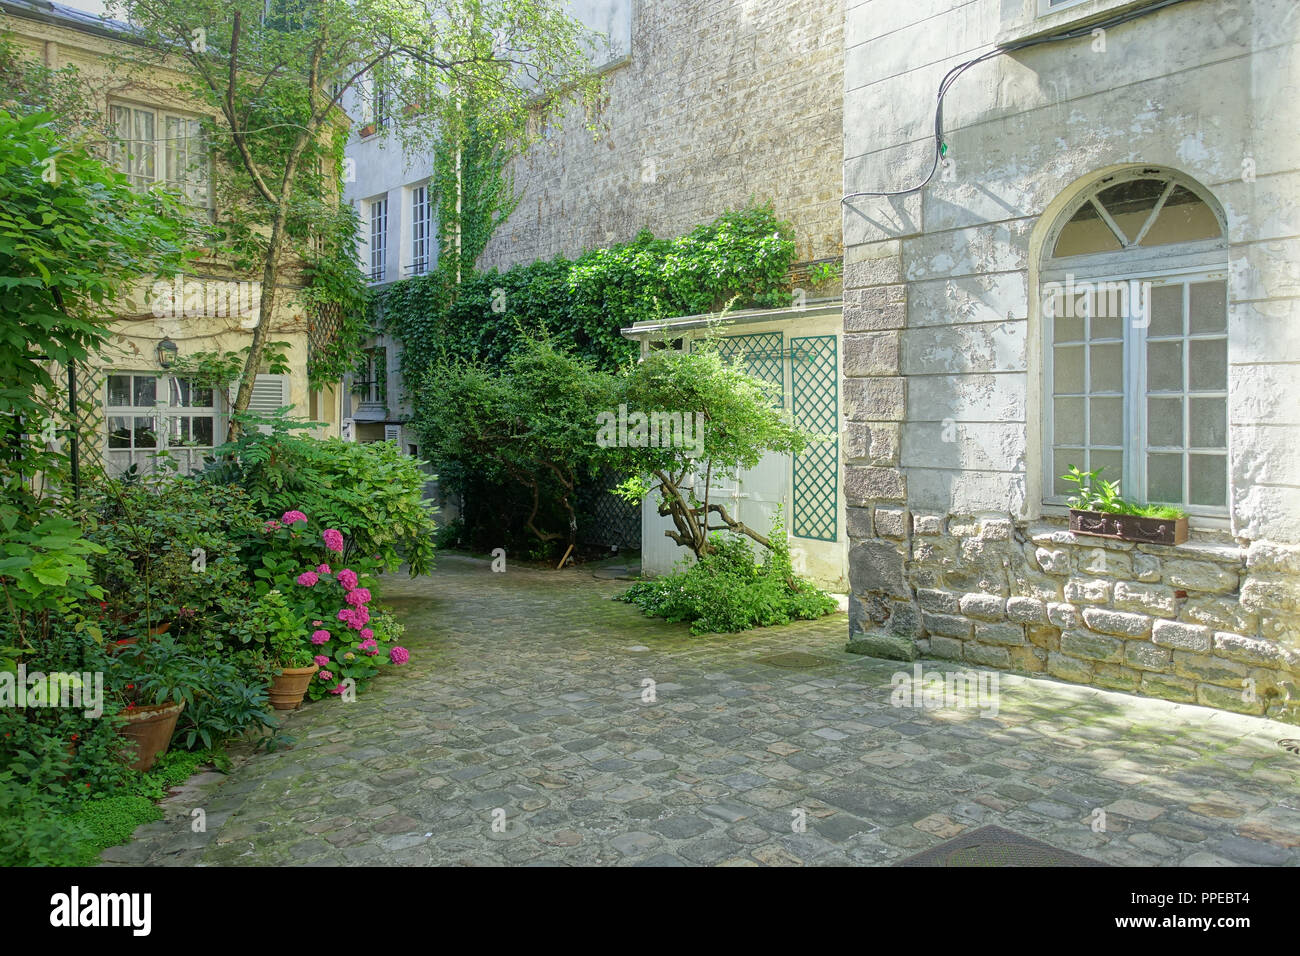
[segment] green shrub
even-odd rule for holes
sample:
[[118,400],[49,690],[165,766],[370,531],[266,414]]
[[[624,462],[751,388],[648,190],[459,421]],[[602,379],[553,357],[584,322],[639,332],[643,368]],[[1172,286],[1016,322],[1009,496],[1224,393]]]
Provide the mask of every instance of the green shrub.
[[778,523],[772,536],[773,546],[760,564],[756,562],[747,539],[738,535],[714,536],[711,551],[689,568],[652,580],[637,582],[617,598],[638,606],[649,616],[661,617],[670,622],[690,622],[693,635],[709,632],[735,632],[757,627],[783,624],[795,619],[814,619],[835,611],[836,601],[814,585],[793,575],[783,531]]
[[[430,478],[420,467],[425,463],[406,455],[392,442],[355,443],[335,438],[321,440],[295,433],[309,424],[286,419],[241,415],[242,429],[239,439],[215,449],[216,459],[203,474],[204,480],[216,485],[237,485],[247,493],[262,518],[277,521],[288,511],[306,512],[320,527],[338,529],[345,537],[344,563],[358,555],[372,557],[390,572],[406,561],[413,576],[429,571],[433,562],[435,521],[431,503],[424,496],[424,487]],[[261,562],[253,558],[248,564],[258,568]]]
[[69,823],[82,838],[78,842],[74,858],[68,861],[80,865],[92,865],[104,849],[127,842],[139,825],[163,819],[162,810],[144,796],[120,795],[85,802],[72,814]]

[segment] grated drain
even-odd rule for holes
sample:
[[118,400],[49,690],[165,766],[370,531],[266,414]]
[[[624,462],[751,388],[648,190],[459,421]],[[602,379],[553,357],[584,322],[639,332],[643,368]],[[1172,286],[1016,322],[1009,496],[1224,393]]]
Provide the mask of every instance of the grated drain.
[[788,652],[757,658],[758,663],[785,669],[807,669],[832,665],[837,662],[803,652]]
[[938,867],[1071,866],[1101,867],[1105,864],[997,826],[987,825],[898,862],[893,865],[907,867],[930,866]]
[[1289,739],[1282,739],[1278,741],[1279,746],[1286,751],[1293,754],[1300,755],[1300,739],[1287,738]]

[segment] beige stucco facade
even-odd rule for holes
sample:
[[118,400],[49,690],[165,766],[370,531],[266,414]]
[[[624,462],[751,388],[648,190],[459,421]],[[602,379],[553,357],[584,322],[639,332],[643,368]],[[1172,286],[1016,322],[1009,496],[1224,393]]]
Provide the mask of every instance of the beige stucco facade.
[[[80,399],[93,398],[103,407],[84,440],[106,456],[111,472],[135,461],[148,468],[148,447],[109,450],[109,420],[132,423],[129,444],[135,444],[135,417],[147,422],[152,410],[132,393],[128,409],[118,409],[128,376],[159,378],[153,389],[156,443],[161,445],[169,416],[190,419],[199,445],[176,451],[185,468],[199,464],[209,422],[193,420],[211,418],[212,441],[223,442],[233,388],[229,396],[218,391],[202,408],[185,407],[195,401],[185,397],[173,404],[167,393],[174,389],[160,362],[158,344],[169,338],[182,358],[197,352],[236,352],[247,347],[256,324],[260,282],[237,281],[216,250],[210,250],[192,263],[185,275],[156,276],[139,284],[117,308],[108,346],[79,377]],[[153,113],[160,143],[155,161],[161,177],[163,124],[168,117],[199,118],[205,109],[179,94],[180,74],[158,66],[129,74],[115,66],[114,57],[130,58],[134,49],[88,15],[77,21],[66,15],[7,8],[2,23],[21,52],[53,69],[76,68],[88,106],[108,124],[110,106],[116,105]],[[260,376],[251,410],[268,412],[281,405],[293,405],[290,415],[326,423],[315,433],[323,437],[339,433],[340,390],[313,391],[308,385],[309,315],[294,302],[292,277],[280,290],[268,341],[285,343],[289,374]],[[111,376],[116,390],[110,395]]]

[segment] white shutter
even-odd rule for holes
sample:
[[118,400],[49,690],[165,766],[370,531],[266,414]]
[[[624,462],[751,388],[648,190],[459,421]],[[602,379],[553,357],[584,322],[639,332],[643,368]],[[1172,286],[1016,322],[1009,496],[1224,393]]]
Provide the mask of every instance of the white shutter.
[[[289,377],[285,375],[257,374],[247,411],[260,416],[272,416],[279,409],[290,404]],[[230,386],[229,401],[233,405],[237,386]],[[259,430],[266,434],[271,430],[266,426],[260,426]]]
[[384,429],[384,437],[385,441],[390,441],[400,443],[401,437],[401,426],[397,424],[385,424]]

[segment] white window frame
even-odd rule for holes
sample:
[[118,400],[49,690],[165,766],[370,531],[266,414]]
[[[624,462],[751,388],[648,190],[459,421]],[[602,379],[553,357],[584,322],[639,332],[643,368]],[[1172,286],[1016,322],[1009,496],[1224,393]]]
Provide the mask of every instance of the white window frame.
[[[185,199],[186,204],[211,219],[215,214],[212,174],[212,153],[202,129],[202,116],[140,103],[113,99],[107,107],[111,165],[126,175],[134,187],[146,188],[156,185],[179,191]],[[169,181],[167,176],[169,154],[175,148],[172,144],[178,138],[169,136],[167,130],[170,121],[199,124],[199,142],[204,154],[202,161],[188,166],[186,170],[202,169],[202,176]],[[118,138],[117,125],[114,121],[114,110],[129,110],[133,135],[127,143],[143,142],[135,138],[135,119],[137,113],[146,113],[152,117],[152,174],[145,174],[135,171],[134,157]],[[200,188],[202,192],[201,201],[193,201]]]
[[411,260],[407,273],[412,276],[424,275],[432,271],[434,263],[434,248],[432,202],[430,183],[426,182],[411,187],[409,192],[411,213],[410,230],[410,242]]
[[[104,372],[102,397],[104,413],[104,456],[112,471],[119,470],[114,461],[125,456],[126,464],[121,470],[138,463],[144,471],[146,462],[166,453],[180,460],[182,471],[193,471],[203,466],[202,457],[223,440],[226,423],[220,388],[206,386],[212,393],[212,404],[203,406],[172,404],[172,379],[186,379],[186,376],[157,371],[129,369],[109,369]],[[134,448],[134,428],[132,428],[132,448],[111,448],[110,443],[112,417],[130,416],[133,424],[136,416],[154,418],[157,443],[154,448]],[[115,405],[110,403],[110,377],[127,376],[131,378],[130,395],[134,403],[136,378],[154,378],[157,382],[155,394],[160,398],[153,406]],[[213,445],[171,444],[171,421],[179,417],[210,417],[213,422]]]
[[[1101,191],[1117,183],[1139,178],[1163,178],[1190,190],[1209,207],[1219,221],[1219,238],[1145,247],[1134,246],[1110,252],[1045,259],[1039,278],[1040,293],[1050,283],[1063,283],[1069,275],[1079,282],[1149,282],[1152,290],[1163,284],[1227,281],[1227,230],[1221,211],[1203,187],[1186,177],[1164,168],[1134,168],[1093,182],[1061,211],[1044,247],[1053,250],[1061,231],[1077,211]],[[1131,317],[1124,317],[1123,330],[1125,429],[1122,458],[1121,493],[1131,500],[1147,503],[1146,421],[1147,379],[1146,328],[1137,328]],[[1053,494],[1057,475],[1054,463],[1054,331],[1051,317],[1041,310],[1043,387],[1041,408],[1042,506],[1044,513],[1064,513],[1067,495]],[[1222,508],[1180,503],[1194,528],[1228,530],[1232,505],[1232,438],[1230,396],[1231,365],[1229,361],[1227,387],[1222,391],[1227,413],[1227,500]],[[1188,386],[1188,349],[1184,348],[1184,392]],[[1184,471],[1184,495],[1186,499],[1190,475]],[[1196,392],[1198,397],[1217,397],[1217,392]],[[1090,444],[1091,435],[1084,433],[1085,446]],[[1183,342],[1191,341],[1194,336],[1184,335]],[[1225,314],[1225,340],[1228,327]]]
[[367,247],[368,265],[367,275],[371,284],[383,283],[387,277],[387,264],[389,207],[387,194],[370,200],[366,204],[369,223],[369,235]]
[[387,402],[388,372],[388,349],[384,346],[374,346],[364,350],[366,366],[366,377],[363,381],[366,390],[358,392],[358,407],[385,407]]

